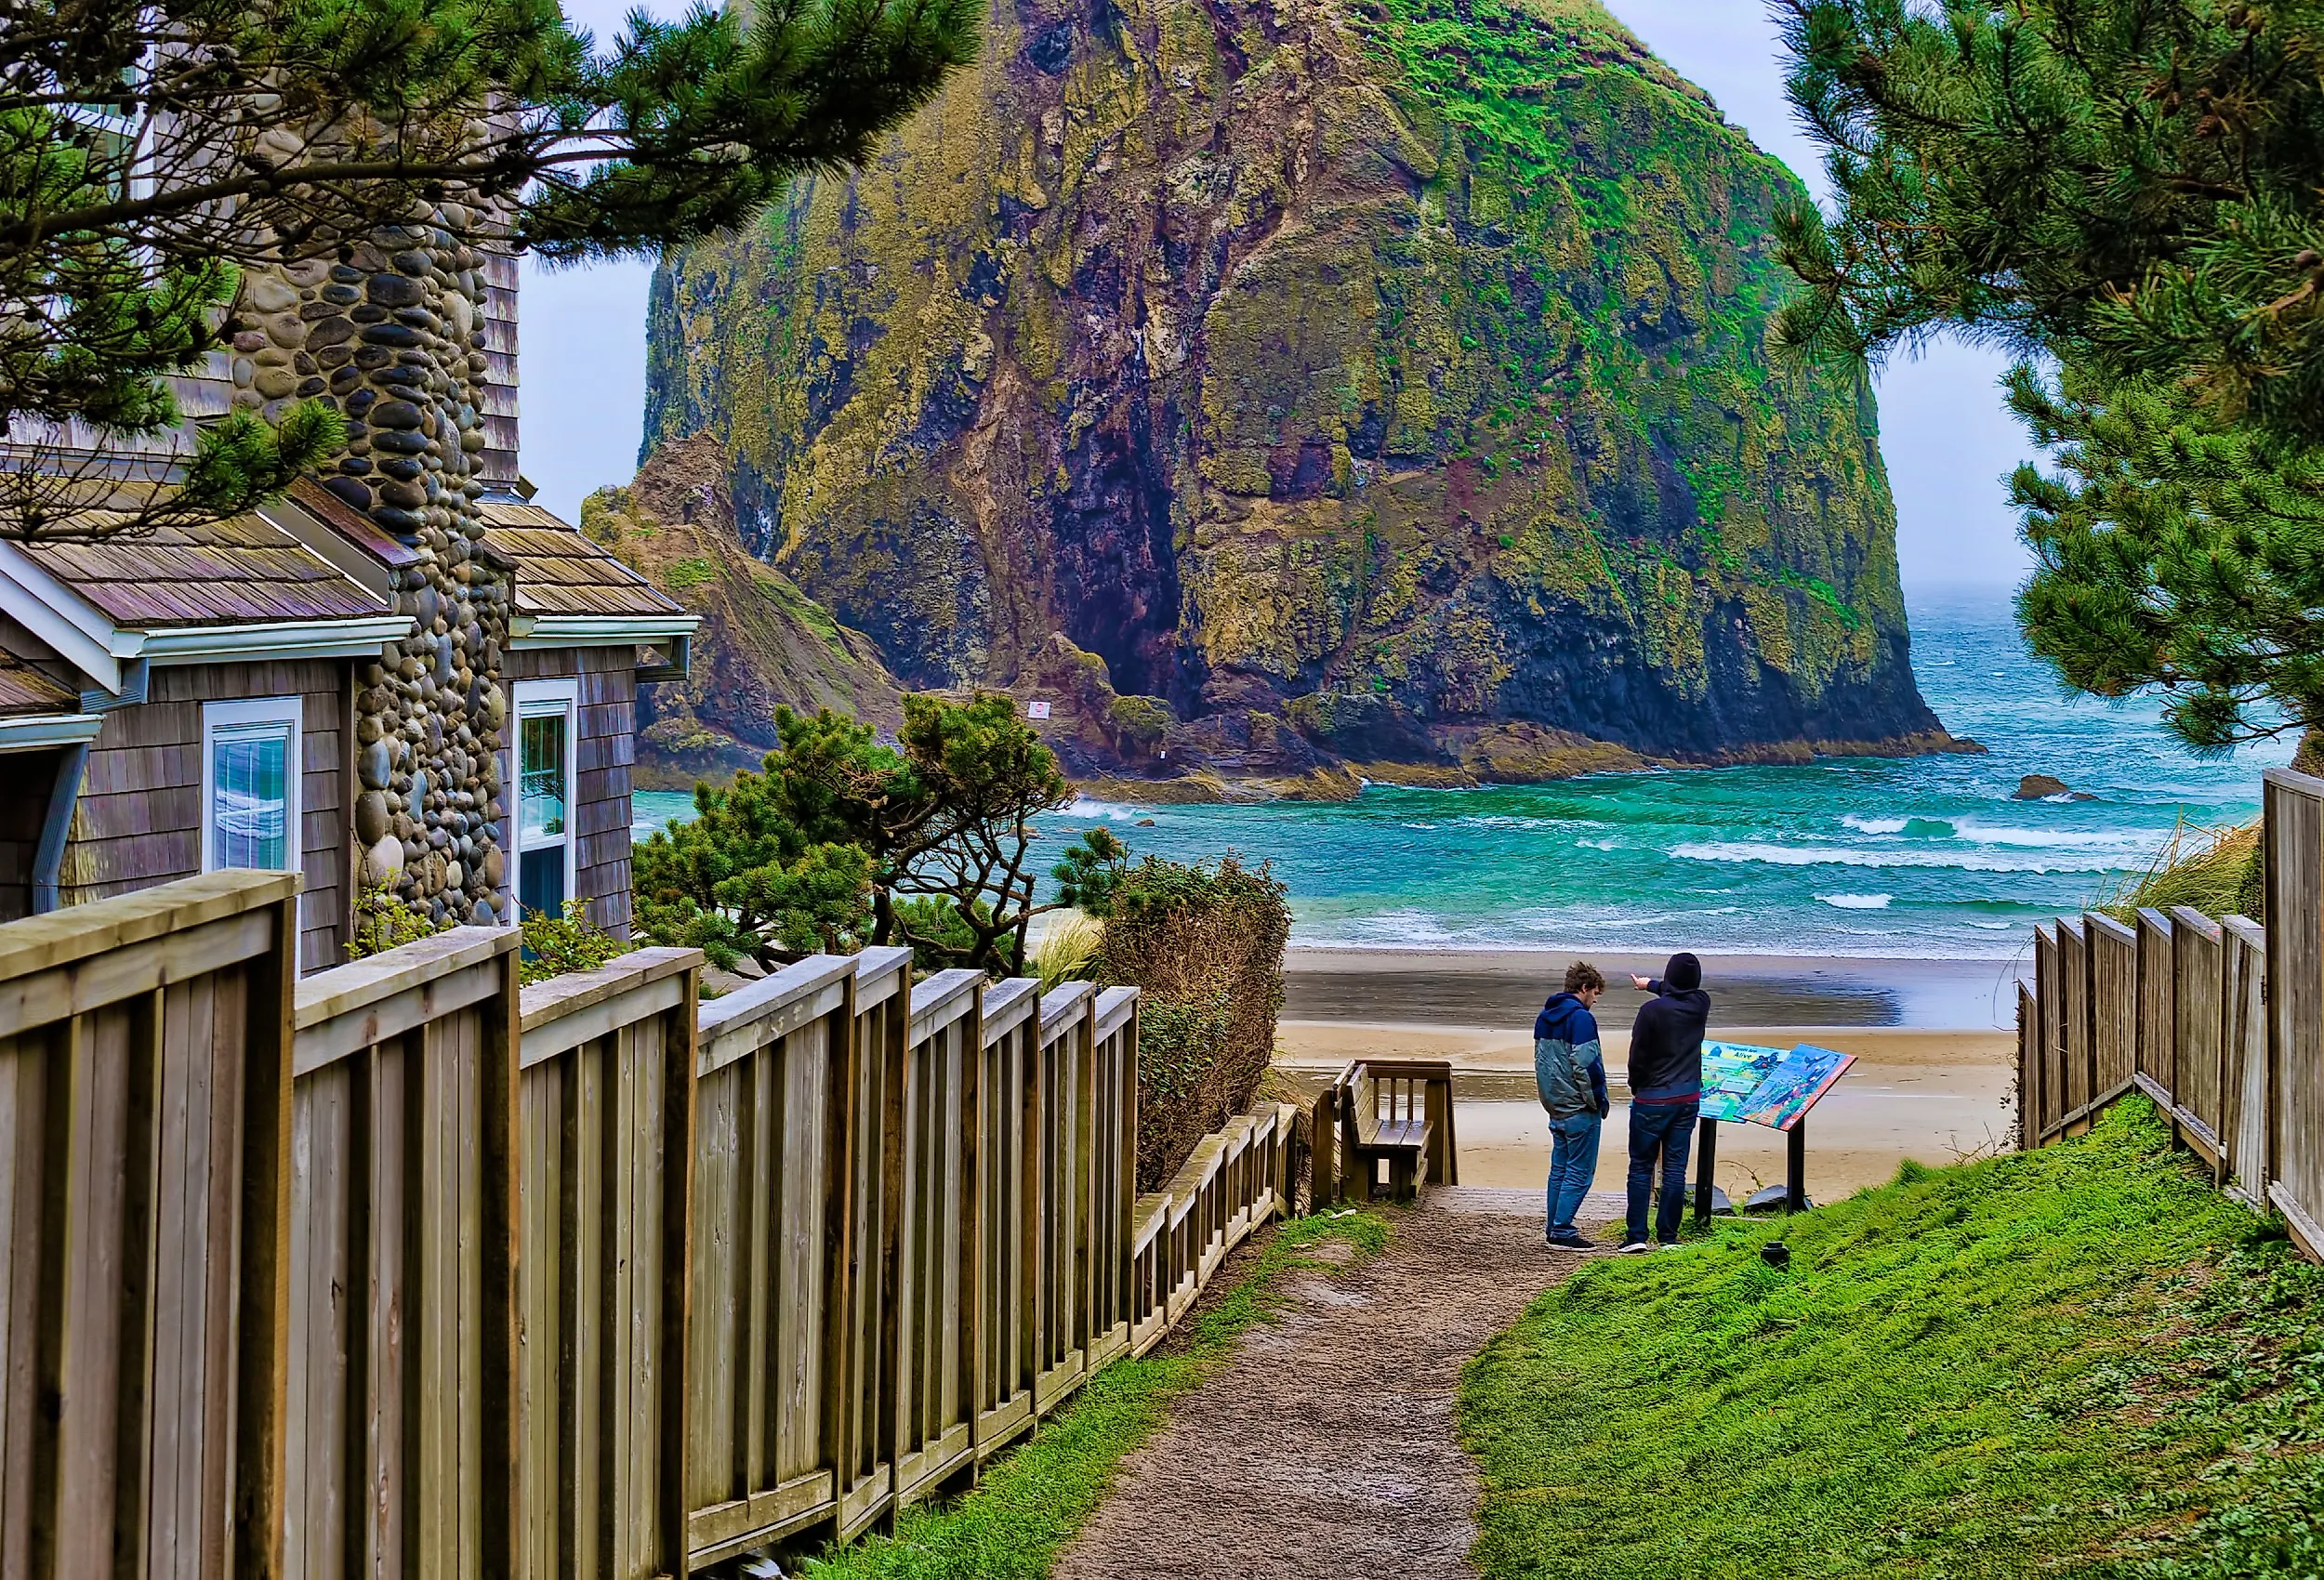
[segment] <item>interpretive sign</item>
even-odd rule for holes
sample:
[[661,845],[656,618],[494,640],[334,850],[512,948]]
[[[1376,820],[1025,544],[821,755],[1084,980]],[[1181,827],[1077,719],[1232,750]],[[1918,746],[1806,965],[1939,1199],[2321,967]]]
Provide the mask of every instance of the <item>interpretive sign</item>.
[[1792,1128],[1855,1061],[1855,1056],[1805,1044],[1789,1049],[1709,1041],[1704,1047],[1704,1090],[1700,1112],[1705,1119],[1748,1122],[1784,1132]]

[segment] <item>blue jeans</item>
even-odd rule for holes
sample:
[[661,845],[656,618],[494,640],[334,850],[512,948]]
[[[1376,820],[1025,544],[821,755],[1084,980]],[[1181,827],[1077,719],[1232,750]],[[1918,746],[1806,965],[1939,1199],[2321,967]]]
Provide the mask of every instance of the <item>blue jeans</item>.
[[1648,1200],[1659,1154],[1661,1194],[1656,1216],[1657,1238],[1667,1244],[1677,1241],[1681,1216],[1687,1192],[1687,1171],[1695,1126],[1699,1113],[1699,1099],[1676,1103],[1643,1104],[1633,1101],[1630,1111],[1627,1240],[1633,1243],[1646,1240]]
[[1551,1121],[1552,1154],[1546,1188],[1548,1236],[1555,1238],[1576,1234],[1575,1219],[1586,1198],[1595,1176],[1602,1131],[1602,1118],[1593,1112]]

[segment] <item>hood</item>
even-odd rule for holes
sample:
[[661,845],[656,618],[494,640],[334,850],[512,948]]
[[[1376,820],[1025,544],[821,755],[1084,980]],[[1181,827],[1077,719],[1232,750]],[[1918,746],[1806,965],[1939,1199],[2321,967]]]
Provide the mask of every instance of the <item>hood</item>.
[[1561,991],[1547,1001],[1537,1019],[1534,1034],[1536,1040],[1561,1040],[1570,1043],[1588,1040],[1587,1036],[1578,1039],[1572,1034],[1577,1019],[1590,1019],[1594,1035],[1594,1020],[1573,994]]

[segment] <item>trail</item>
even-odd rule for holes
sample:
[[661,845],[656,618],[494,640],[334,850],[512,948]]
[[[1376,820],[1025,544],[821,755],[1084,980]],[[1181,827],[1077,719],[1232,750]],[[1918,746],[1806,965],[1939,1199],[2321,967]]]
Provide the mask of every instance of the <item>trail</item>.
[[[1116,1487],[1056,1567],[1058,1580],[1147,1580],[1162,1576],[1308,1580],[1319,1575],[1468,1578],[1480,1489],[1473,1466],[1455,1441],[1454,1401],[1461,1366],[1542,1289],[1565,1277],[1586,1258],[1545,1247],[1539,1192],[1457,1187],[1428,1192],[1419,1205],[1398,1216],[1389,1247],[1367,1264],[1292,1280],[1280,1321],[1251,1329],[1226,1365],[1174,1407],[1169,1425],[1125,1461]],[[1619,1197],[1593,1193],[1582,1219],[1589,1231],[1619,1216]],[[1312,1254],[1345,1261],[1351,1247],[1330,1241]]]

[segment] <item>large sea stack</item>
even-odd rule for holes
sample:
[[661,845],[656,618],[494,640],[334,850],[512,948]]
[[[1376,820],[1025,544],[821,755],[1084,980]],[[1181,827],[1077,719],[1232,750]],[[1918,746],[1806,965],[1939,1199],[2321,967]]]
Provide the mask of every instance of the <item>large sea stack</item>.
[[1689,761],[1780,760],[1815,749],[1937,749],[1950,743],[1915,689],[1872,392],[1853,370],[1789,366],[1766,344],[1786,276],[1770,253],[1771,216],[1802,187],[1591,0],[1028,0],[994,6],[982,59],[855,176],[809,180],[759,229],[670,257],[657,276],[651,314],[649,448],[705,433],[720,446],[741,539],[875,648],[905,686],[1027,686],[1094,653],[1084,691],[1151,698],[1107,735],[1133,768],[1295,773],[1342,761],[1518,779],[1646,756]]

